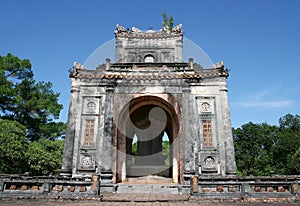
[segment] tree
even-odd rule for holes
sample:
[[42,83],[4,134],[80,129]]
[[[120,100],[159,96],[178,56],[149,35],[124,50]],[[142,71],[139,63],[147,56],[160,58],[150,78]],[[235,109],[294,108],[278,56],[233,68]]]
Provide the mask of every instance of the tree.
[[163,11],[162,14],[163,19],[162,24],[163,29],[168,32],[172,31],[173,26],[174,22],[173,23],[173,18],[172,14],[169,18],[167,15],[165,11]]
[[241,126],[241,128],[233,129],[233,134],[235,146],[236,157],[236,161],[239,175],[247,175],[251,174],[256,175],[268,175],[271,170],[280,175],[296,175],[300,174],[300,116],[298,115],[287,114],[279,119],[279,126],[272,126],[265,123],[261,124],[255,124],[250,122]]
[[0,152],[0,173],[23,173],[30,170],[35,175],[43,175],[53,173],[57,173],[61,166],[63,146],[63,140],[55,140],[59,137],[61,137],[65,130],[65,123],[54,121],[59,118],[59,114],[62,107],[58,102],[59,93],[55,93],[52,89],[52,84],[49,82],[36,82],[33,78],[33,74],[30,61],[27,58],[22,60],[10,53],[5,56],[0,56]]
[[288,163],[289,167],[288,167],[291,172],[289,173],[294,174],[298,174],[299,176],[300,172],[300,148],[298,148],[298,149],[294,154],[290,154],[288,157]]
[[11,112],[11,105],[14,105],[14,100],[15,96],[14,85],[23,80],[28,78],[32,78],[33,77],[33,73],[31,69],[31,64],[29,60],[28,59],[24,59],[22,60],[15,56],[11,54],[7,54],[7,56],[0,56],[0,112],[4,114],[8,113],[6,112]]
[[298,115],[296,115],[288,114],[284,116],[279,119],[279,127],[282,129],[287,129],[292,130],[296,132],[299,132],[300,130],[300,116]]
[[27,170],[31,172],[33,176],[34,175],[44,175],[55,174],[59,173],[61,167],[62,161],[63,145],[64,141],[62,140],[57,140],[53,141],[45,139],[40,139],[36,142],[34,142],[30,143],[26,154],[27,166]]
[[289,175],[296,174],[300,174],[300,167],[294,167],[300,164],[299,154],[300,142],[300,116],[298,115],[287,114],[279,119],[279,137],[276,143],[274,151],[274,159],[275,159],[274,163],[276,166],[276,172],[279,174],[284,174]]
[[59,118],[59,112],[63,107],[58,101],[59,93],[53,92],[51,82],[36,82],[33,78],[33,74],[30,61],[27,58],[22,60],[16,57],[11,54],[7,54],[7,56],[0,56],[0,117],[17,121],[26,127],[26,136],[31,141],[35,141],[42,138],[54,139],[62,135],[65,128],[65,125],[61,122],[54,122],[54,120]]
[[32,141],[38,140],[40,138],[54,139],[60,136],[65,128],[61,122],[56,123],[52,120],[58,119],[60,111],[63,107],[62,105],[58,103],[58,99],[59,93],[54,93],[51,88],[53,84],[49,83],[41,82],[36,83],[34,79],[26,79],[16,86],[16,98],[14,110],[12,118],[13,119],[18,121],[22,124],[26,126],[27,130],[27,137]]
[[19,123],[15,121],[0,119],[0,173],[8,173],[10,174],[15,173],[19,173],[23,172],[26,165],[26,161],[25,154],[27,150],[28,145],[26,136],[25,127]]
[[57,140],[53,141],[45,139],[41,139],[36,142],[30,142],[29,144],[25,135],[26,134],[25,127],[16,121],[0,119],[0,173],[14,174],[18,173],[31,172],[32,175],[47,175],[51,173],[58,173],[61,166],[62,160],[63,146],[64,140]]
[[239,128],[233,131],[234,142],[235,144],[236,162],[238,170],[239,175],[251,175],[249,174],[258,175],[269,175],[270,171],[274,170],[273,161],[273,155],[274,145],[277,140],[277,133],[278,129],[274,126],[271,126],[265,123],[261,124],[255,124],[251,122],[243,125]]

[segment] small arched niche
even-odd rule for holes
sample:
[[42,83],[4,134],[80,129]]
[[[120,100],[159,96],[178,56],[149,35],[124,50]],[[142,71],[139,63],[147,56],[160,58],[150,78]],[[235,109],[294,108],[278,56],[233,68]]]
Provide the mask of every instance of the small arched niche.
[[145,63],[154,63],[155,61],[155,59],[153,55],[147,54],[149,55],[145,55],[144,60]]

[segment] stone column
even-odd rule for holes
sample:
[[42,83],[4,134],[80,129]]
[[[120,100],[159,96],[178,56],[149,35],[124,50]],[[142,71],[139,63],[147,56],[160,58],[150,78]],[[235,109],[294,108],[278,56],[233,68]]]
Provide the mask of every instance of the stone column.
[[151,154],[155,156],[153,156],[154,158],[153,165],[164,165],[164,159],[162,153],[162,138],[164,133],[162,131],[162,133],[157,136],[157,137],[152,140],[152,150]]
[[113,154],[112,153],[113,143],[114,123],[113,119],[114,101],[114,89],[115,89],[113,85],[109,85],[106,89],[105,109],[104,116],[104,135],[102,144],[102,151],[100,152],[101,160],[102,160],[100,166],[102,171],[112,171],[112,158]]
[[227,175],[236,175],[236,167],[235,156],[233,139],[232,132],[232,128],[230,114],[229,104],[228,99],[227,86],[225,82],[223,83],[225,84],[220,85],[220,93],[222,108],[223,128],[223,139],[225,148],[225,167],[226,171],[225,171]]
[[70,79],[72,80],[72,84],[70,102],[68,116],[66,132],[65,137],[63,154],[62,165],[62,169],[60,175],[63,176],[71,176],[72,174],[72,164],[74,148],[75,131],[76,127],[75,115],[77,114],[78,103],[79,99],[79,91],[80,93],[79,85],[76,85],[76,80],[74,79]]
[[184,170],[189,173],[195,171],[194,152],[194,148],[193,150],[194,144],[195,139],[194,141],[193,129],[193,125],[196,125],[195,122],[194,114],[192,113],[191,109],[194,108],[194,101],[192,101],[191,96],[191,92],[190,88],[184,88],[182,91],[182,104],[183,124],[183,128],[184,132],[183,136],[184,146]]
[[106,70],[109,70],[111,66],[110,63],[111,65],[111,60],[108,58],[106,58]]

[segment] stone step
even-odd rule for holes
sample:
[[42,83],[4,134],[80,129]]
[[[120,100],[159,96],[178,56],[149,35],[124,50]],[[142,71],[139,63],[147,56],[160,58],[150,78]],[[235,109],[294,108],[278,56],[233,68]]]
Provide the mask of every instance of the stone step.
[[177,184],[135,184],[123,183],[119,183],[117,189],[117,193],[145,193],[164,194],[178,194],[182,191],[179,191],[178,186]]
[[136,166],[136,165],[128,168],[127,172],[127,176],[135,177],[151,175],[157,175],[166,177],[170,176],[170,169],[168,166],[156,165],[150,165],[144,166],[146,165],[142,165]]
[[124,181],[123,183],[126,184],[134,184],[138,183],[145,184],[159,184],[172,183],[172,178],[167,178],[154,175],[149,175],[147,176],[131,178],[127,178],[125,183]]

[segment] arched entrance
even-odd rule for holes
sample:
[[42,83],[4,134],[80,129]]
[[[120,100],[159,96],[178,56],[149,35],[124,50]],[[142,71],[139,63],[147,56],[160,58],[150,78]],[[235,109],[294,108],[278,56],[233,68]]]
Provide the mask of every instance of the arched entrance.
[[126,105],[124,107],[120,113],[118,122],[117,133],[116,178],[117,182],[124,182],[127,178],[134,177],[142,177],[150,175],[155,175],[163,177],[171,178],[174,183],[178,183],[180,172],[179,166],[180,148],[178,135],[179,133],[179,127],[178,108],[174,110],[174,106],[161,97],[147,95],[134,98]]

